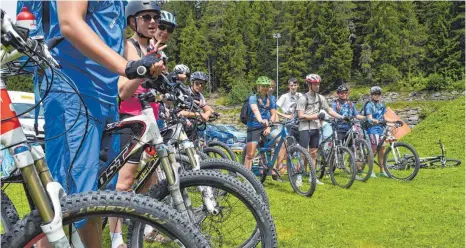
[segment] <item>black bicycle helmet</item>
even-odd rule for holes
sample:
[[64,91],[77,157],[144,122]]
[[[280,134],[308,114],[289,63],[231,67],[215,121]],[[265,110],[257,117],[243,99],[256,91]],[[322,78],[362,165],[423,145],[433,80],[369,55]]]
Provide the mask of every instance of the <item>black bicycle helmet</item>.
[[192,74],[191,75],[191,80],[192,82],[198,80],[200,80],[206,82],[208,81],[208,77],[206,73],[199,71],[197,71]]
[[[125,14],[128,26],[130,22],[130,18],[135,18],[140,12],[147,11],[152,11],[158,13],[159,17],[161,11],[156,1],[145,1],[131,0],[133,1],[129,1],[125,9]],[[145,38],[149,38],[138,32],[137,33],[137,22],[135,22],[136,27],[135,28],[136,30],[134,30],[140,37]]]
[[349,90],[346,85],[340,85],[337,89],[337,93],[345,92],[346,90],[346,92],[349,91]]

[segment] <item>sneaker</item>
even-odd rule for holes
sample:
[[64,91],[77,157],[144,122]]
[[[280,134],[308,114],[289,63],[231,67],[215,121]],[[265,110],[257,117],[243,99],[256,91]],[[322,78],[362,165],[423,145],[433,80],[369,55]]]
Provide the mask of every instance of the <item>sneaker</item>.
[[318,179],[316,179],[316,184],[320,185],[324,185],[325,184]]
[[284,181],[282,180],[275,174],[273,176],[272,174],[272,179],[275,181],[280,182],[280,183]]
[[373,178],[377,178],[376,174],[373,172],[372,172],[370,177]]
[[297,187],[301,187],[303,182],[302,181],[302,175],[297,175],[296,185]]
[[379,174],[380,177],[385,177],[389,178],[389,176],[384,172],[382,172],[380,173]]

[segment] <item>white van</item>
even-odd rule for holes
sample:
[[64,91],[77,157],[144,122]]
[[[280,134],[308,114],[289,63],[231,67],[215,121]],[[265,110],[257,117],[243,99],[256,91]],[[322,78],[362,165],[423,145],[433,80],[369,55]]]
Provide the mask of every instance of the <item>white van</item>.
[[[33,93],[26,92],[12,91],[7,91],[10,97],[16,114],[20,114],[24,112],[35,105],[34,97]],[[25,114],[19,117],[19,120],[21,124],[22,128],[24,132],[27,136],[36,136],[34,129],[34,123],[35,109],[32,110]],[[37,138],[41,140],[44,139],[44,122],[45,124],[44,115],[44,110],[41,104],[38,117],[38,129],[39,133]]]

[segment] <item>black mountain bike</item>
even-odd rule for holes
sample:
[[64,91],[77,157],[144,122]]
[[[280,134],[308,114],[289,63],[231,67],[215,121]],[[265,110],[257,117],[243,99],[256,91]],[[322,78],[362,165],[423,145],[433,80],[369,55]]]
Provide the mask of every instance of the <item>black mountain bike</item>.
[[[319,146],[316,161],[316,174],[319,179],[322,179],[326,173],[329,174],[333,184],[343,188],[350,188],[355,180],[357,171],[353,152],[347,147],[342,145],[340,140],[338,140],[336,128],[337,122],[335,119],[327,119],[326,121],[331,124],[333,132],[330,136],[323,140]],[[330,141],[330,149],[325,148]]]
[[446,156],[446,149],[440,139],[438,143],[439,144],[441,151],[441,155],[437,156],[429,157],[419,158],[420,162],[420,168],[436,168],[455,167],[460,165],[461,161],[456,159],[448,158]]

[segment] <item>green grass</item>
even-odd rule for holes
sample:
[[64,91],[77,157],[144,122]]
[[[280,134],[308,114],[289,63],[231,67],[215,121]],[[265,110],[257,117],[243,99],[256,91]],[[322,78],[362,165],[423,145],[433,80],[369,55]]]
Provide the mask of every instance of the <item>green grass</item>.
[[464,155],[464,125],[465,121],[464,110],[464,97],[454,101],[448,102],[438,111],[429,116],[402,140],[415,146],[420,156],[436,155],[440,153],[436,143],[440,137],[446,146],[448,156],[460,159],[463,164],[458,168],[421,170],[413,182],[403,182],[382,178],[371,179],[366,183],[356,182],[348,191],[331,185],[331,180],[324,180],[325,185],[317,187],[315,194],[309,199],[299,196],[293,192],[289,184],[279,184],[268,178],[265,184],[271,204],[271,209],[277,228],[280,247],[463,247],[465,234],[464,229]]

